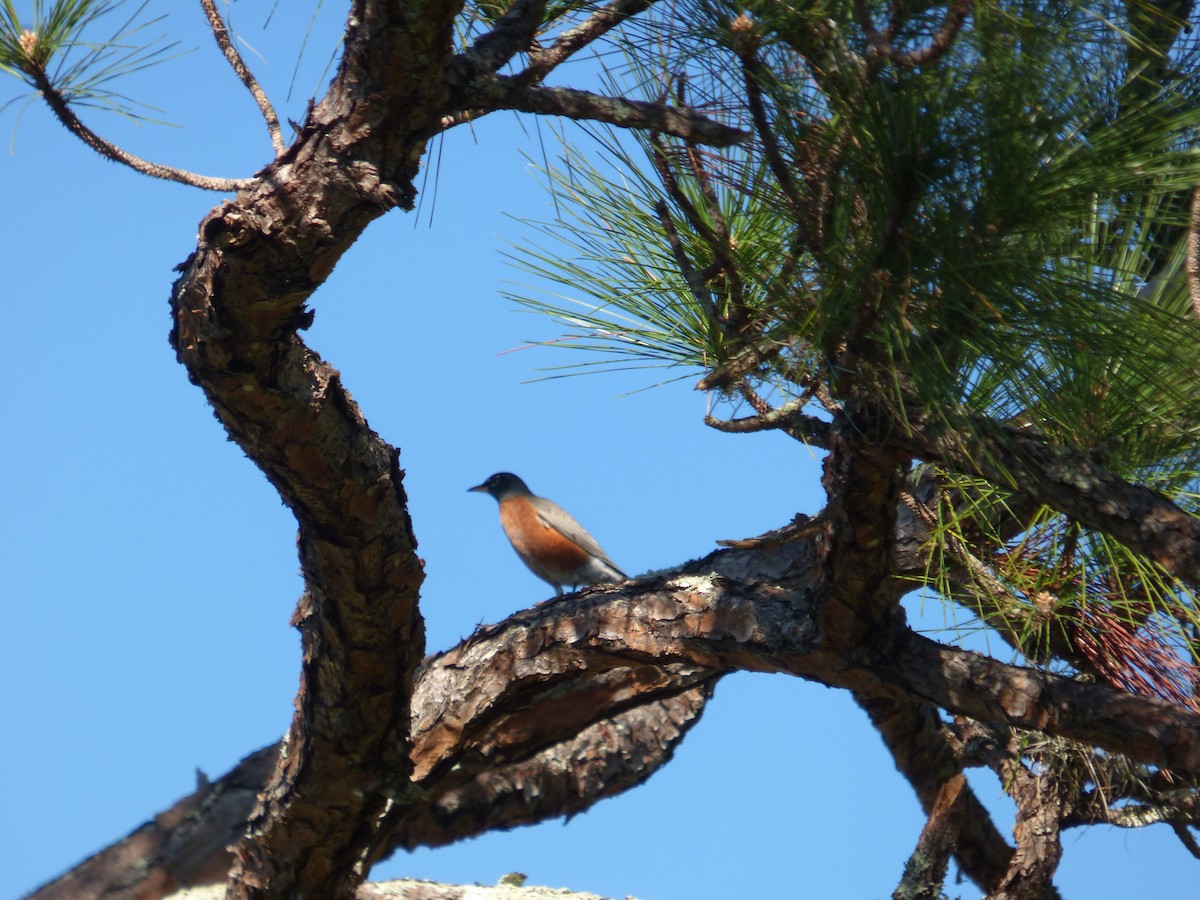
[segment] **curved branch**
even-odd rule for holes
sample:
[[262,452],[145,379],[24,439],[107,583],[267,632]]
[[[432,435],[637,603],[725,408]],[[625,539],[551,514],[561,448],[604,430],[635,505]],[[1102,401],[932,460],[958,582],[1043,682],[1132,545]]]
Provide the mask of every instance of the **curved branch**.
[[612,0],[608,4],[598,9],[583,23],[562,33],[549,48],[531,50],[527,67],[515,76],[517,80],[527,85],[539,82],[556,67],[572,57],[579,51],[631,17],[649,8],[656,0]]
[[223,54],[240,80],[249,91],[262,113],[268,128],[273,148],[278,156],[284,152],[285,146],[277,114],[265,93],[245,64],[232,42],[227,28],[217,8],[214,0],[200,0],[215,39]]
[[254,179],[232,179],[211,177],[151,162],[129,153],[99,136],[80,121],[63,95],[50,82],[44,70],[39,67],[32,67],[25,70],[60,122],[87,145],[104,157],[146,175],[203,189],[221,192],[233,192],[247,189],[256,183]]
[[[626,687],[624,699],[592,707],[562,702],[553,690],[528,700],[539,715],[568,714],[597,720],[566,739],[542,741],[543,734],[509,721],[494,736],[511,762],[473,757],[466,765],[417,782],[424,798],[393,821],[384,820],[370,858],[380,860],[396,849],[439,846],[496,829],[510,828],[584,811],[600,800],[642,783],[670,759],[681,740],[699,720],[716,682],[709,675],[660,678],[655,691],[640,667],[629,671]],[[244,833],[260,792],[266,789],[279,757],[279,743],[252,754],[215,782],[202,780],[196,791],[119,841],[28,896],[27,900],[75,900],[83,896],[98,900],[155,900],[183,887],[223,882],[234,858],[230,849]],[[419,722],[439,713],[421,706],[422,702],[443,710],[437,691],[418,682],[419,701],[413,716]],[[647,691],[645,702],[622,709],[639,685]],[[413,750],[419,757],[428,755],[429,749],[419,741]],[[539,751],[531,750],[535,742],[548,744]]]
[[655,205],[654,209],[675,259],[678,269],[694,299],[710,322],[718,324],[719,320],[713,296],[709,291],[703,274],[696,269],[688,256],[687,251],[670,215],[666,201],[660,199]]
[[[815,587],[825,581],[817,566],[818,541],[810,537],[760,551],[722,550],[664,577],[603,588],[530,610],[438,657],[439,693],[472,698],[472,728],[481,728],[501,705],[510,680],[526,671],[542,685],[629,663],[695,665],[716,673],[738,670],[788,673],[873,696],[904,697],[974,718],[1058,735],[1123,754],[1140,761],[1200,775],[1200,717],[1169,703],[1013,665],[937,643],[904,629],[881,640],[892,649],[889,656],[861,664],[834,651],[830,637],[816,627],[821,603]],[[414,733],[441,732],[439,758],[421,764],[427,768],[452,763],[455,743],[466,724],[448,718],[414,728]]]
[[722,420],[709,415],[704,418],[705,424],[719,431],[730,433],[748,433],[776,429],[793,429],[801,434],[804,441],[823,448],[828,446],[832,428],[829,423],[802,412],[809,401],[809,397],[801,396],[790,401],[781,406],[758,415],[729,420]]
[[[715,676],[733,670],[790,673],[872,697],[935,705],[983,721],[998,721],[1066,736],[1183,772],[1200,773],[1200,718],[1169,704],[1010,665],[941,645],[906,631],[890,636],[887,656],[839,653],[817,626],[822,581],[816,540],[810,536],[760,550],[719,551],[670,575],[591,590],[520,613],[429,661],[417,672],[410,725],[387,732],[397,748],[412,734],[411,766],[421,797],[397,804],[373,853],[378,857],[391,847],[449,840],[478,830],[533,820],[560,808],[554,803],[522,802],[514,778],[547,778],[541,785],[560,798],[585,785],[581,805],[638,782],[664,762],[698,714]],[[183,808],[200,810],[190,833],[196,847],[223,848],[231,829],[228,823],[207,834],[201,826],[209,808],[202,792]],[[74,896],[68,878],[33,895],[38,900]],[[132,838],[110,852],[117,866],[131,867]],[[192,871],[220,870],[224,857],[190,860]],[[270,771],[274,748],[262,751],[262,771]],[[139,868],[148,877],[166,878],[162,871]],[[486,809],[495,802],[497,817],[488,820]]]
[[[698,721],[712,693],[713,681],[708,680],[670,696],[622,710],[589,726],[570,739],[555,743],[534,755],[508,765],[486,768],[457,786],[451,778],[435,779],[428,800],[383,832],[383,840],[372,856],[380,860],[398,848],[436,847],[499,828],[517,827],[587,810],[599,800],[641,784],[670,760],[680,741]],[[506,729],[511,737],[517,729]]]
[[945,896],[942,890],[950,858],[959,840],[960,827],[966,819],[965,797],[969,789],[965,777],[960,773],[946,780],[938,791],[936,799],[929,810],[926,824],[922,830],[916,848],[906,863],[901,881],[893,895],[894,900],[937,900]]
[[996,729],[987,728],[995,737],[978,750],[985,764],[994,771],[1016,806],[1016,818],[1013,829],[1017,845],[1004,878],[988,895],[996,900],[1027,900],[1034,897],[1049,900],[1062,900],[1052,881],[1062,855],[1061,822],[1071,811],[1071,792],[1058,774],[1042,766],[1037,772],[1022,761],[1021,735],[1009,730],[1006,742]]
[[[739,56],[743,71],[743,82],[747,103],[764,158],[790,207],[793,218],[797,221],[804,221],[811,213],[792,175],[792,167],[785,161],[777,139],[767,115],[761,83],[764,77],[763,67],[756,54],[756,48],[752,46]],[[810,248],[816,246],[807,235]]]
[[511,6],[495,23],[491,30],[479,37],[460,58],[465,63],[476,73],[494,73],[507,63],[517,54],[529,48],[542,21],[546,8],[546,0],[514,0]]
[[885,34],[876,29],[865,0],[855,0],[854,5],[856,16],[875,54],[902,68],[913,68],[935,60],[950,48],[970,11],[971,0],[955,0],[948,9],[940,29],[926,46],[912,51],[901,51],[894,47],[888,35],[896,32],[896,23],[890,23]]
[[230,877],[230,897],[347,897],[364,876],[364,853],[383,811],[420,802],[411,786],[408,735],[412,678],[424,655],[424,624],[417,604],[424,573],[408,511],[398,452],[371,430],[334,369],[305,346],[298,333],[313,320],[304,303],[368,225],[391,208],[411,205],[420,159],[452,95],[443,65],[462,3],[450,0],[421,4],[355,3],[338,72],[326,96],[313,106],[292,148],[272,163],[252,190],[221,206],[202,222],[197,250],[183,266],[172,294],[172,347],[230,435],[265,474],[296,517],[305,593],[294,619],[302,636],[301,678],[286,748],[236,853]]

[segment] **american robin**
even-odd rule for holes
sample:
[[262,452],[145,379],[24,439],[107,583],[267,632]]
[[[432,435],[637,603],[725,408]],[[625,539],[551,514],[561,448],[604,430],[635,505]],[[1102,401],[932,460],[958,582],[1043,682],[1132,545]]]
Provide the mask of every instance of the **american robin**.
[[538,577],[554,586],[557,596],[563,596],[562,585],[585,585],[626,580],[628,576],[615,566],[596,542],[571,515],[552,501],[533,495],[521,479],[510,473],[497,473],[468,491],[486,492],[498,500],[502,527],[523,563]]

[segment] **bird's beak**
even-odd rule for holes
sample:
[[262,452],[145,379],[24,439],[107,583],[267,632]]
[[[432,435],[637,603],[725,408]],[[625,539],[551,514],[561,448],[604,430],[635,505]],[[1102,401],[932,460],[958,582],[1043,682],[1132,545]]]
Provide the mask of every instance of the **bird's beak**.
[[486,492],[487,490],[486,484],[482,484],[469,488],[468,487],[468,492]]

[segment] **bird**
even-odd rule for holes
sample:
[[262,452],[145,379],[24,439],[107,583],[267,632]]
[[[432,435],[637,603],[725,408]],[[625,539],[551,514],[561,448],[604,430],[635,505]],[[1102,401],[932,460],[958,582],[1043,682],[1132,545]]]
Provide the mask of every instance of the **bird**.
[[618,568],[582,526],[560,506],[549,500],[533,494],[522,479],[511,473],[503,472],[491,475],[487,480],[467,491],[488,493],[498,501],[502,527],[519,557],[534,574],[554,587],[557,597],[562,597],[564,584],[574,586],[627,580],[628,576]]

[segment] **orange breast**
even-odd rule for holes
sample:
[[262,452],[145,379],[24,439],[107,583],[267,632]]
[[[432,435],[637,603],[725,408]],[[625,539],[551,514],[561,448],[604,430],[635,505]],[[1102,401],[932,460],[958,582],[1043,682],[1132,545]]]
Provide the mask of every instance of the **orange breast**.
[[557,577],[564,583],[569,582],[570,575],[589,561],[590,555],[575,543],[541,521],[532,505],[522,497],[510,497],[500,504],[500,517],[505,533],[524,562],[537,573],[551,580]]

